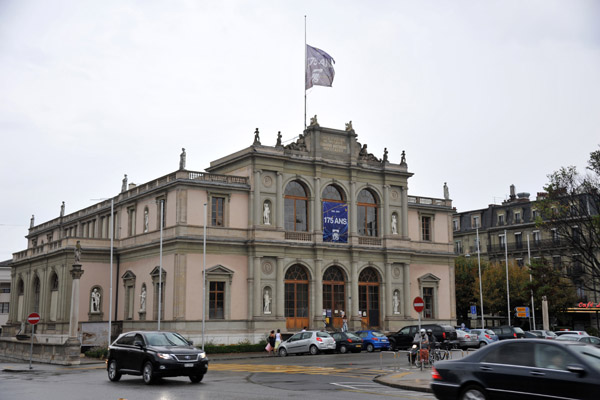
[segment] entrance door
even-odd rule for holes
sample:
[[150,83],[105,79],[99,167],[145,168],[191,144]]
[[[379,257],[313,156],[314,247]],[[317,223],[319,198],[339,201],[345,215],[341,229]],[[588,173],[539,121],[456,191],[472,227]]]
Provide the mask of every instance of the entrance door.
[[379,280],[379,276],[377,272],[374,268],[368,267],[361,272],[359,276],[359,311],[361,312],[363,323],[368,328],[378,328],[380,325],[379,289],[380,284]]
[[345,294],[345,281],[343,272],[338,266],[330,266],[325,272],[323,276],[323,308],[327,310],[331,310],[331,314],[332,318],[330,324],[337,329],[341,329],[343,322],[343,315],[346,311]]
[[298,330],[309,326],[309,284],[308,273],[304,267],[296,264],[288,269],[285,276],[285,306],[286,328],[289,330]]

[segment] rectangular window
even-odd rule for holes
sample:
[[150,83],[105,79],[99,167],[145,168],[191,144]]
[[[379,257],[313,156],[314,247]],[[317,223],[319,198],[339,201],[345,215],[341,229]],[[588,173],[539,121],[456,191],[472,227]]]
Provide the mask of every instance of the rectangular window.
[[539,246],[540,242],[541,242],[541,238],[540,231],[533,231],[533,237],[534,245]]
[[462,254],[462,243],[459,239],[458,241],[455,241],[455,253],[458,254]]
[[534,223],[537,218],[538,218],[539,214],[537,210],[535,209],[533,209],[532,212],[532,219]]
[[557,230],[554,227],[552,230],[551,228],[552,240],[555,244],[559,242],[559,238]]
[[429,287],[424,287],[423,290],[424,309],[423,314],[424,318],[434,318],[434,289]]
[[561,256],[554,256],[552,257],[553,263],[553,267],[556,269],[562,269]]
[[135,208],[134,210],[133,208],[128,210],[128,236],[134,236],[135,234]]
[[4,302],[0,303],[0,314],[8,314],[9,312],[9,302]]
[[573,243],[579,243],[580,237],[581,232],[578,226],[574,226],[573,228],[572,226],[572,235]]
[[516,258],[516,262],[518,266],[522,267],[524,266],[524,262],[523,258]]
[[498,225],[500,226],[504,225],[505,222],[504,218],[504,214],[499,214],[498,217]]
[[517,224],[521,223],[521,212],[515,212],[514,217],[515,215],[515,223]]
[[421,218],[422,238],[423,241],[431,241],[431,217],[427,216],[422,216]]
[[480,217],[478,216],[473,216],[472,218],[473,228],[479,228],[480,226]]
[[515,243],[516,249],[522,249],[523,247],[522,237],[522,233],[518,232],[520,233],[515,233]]
[[209,319],[224,319],[224,309],[225,287],[225,282],[215,282],[210,282],[209,305]]
[[224,209],[225,199],[222,197],[212,197],[211,216],[211,226],[224,226]]
[[457,219],[453,219],[453,231],[459,231],[460,227],[459,229],[459,220]]
[[503,248],[505,247],[505,243],[506,243],[504,234],[500,234],[502,235],[498,235],[499,241],[499,246]]
[[0,293],[10,293],[10,283],[1,283],[0,286]]

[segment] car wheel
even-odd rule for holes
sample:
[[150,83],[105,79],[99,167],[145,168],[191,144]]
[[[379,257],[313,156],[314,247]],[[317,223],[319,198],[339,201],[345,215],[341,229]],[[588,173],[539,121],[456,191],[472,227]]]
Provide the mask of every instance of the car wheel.
[[487,343],[483,341],[479,343],[479,348],[481,348],[487,345]]
[[367,352],[372,352],[374,351],[374,347],[373,344],[371,344],[369,343],[366,348]]
[[153,370],[153,366],[151,362],[147,361],[144,365],[142,373],[142,375],[144,383],[148,384],[152,384],[155,380],[155,378]]
[[280,347],[279,350],[279,356],[284,357],[286,357],[288,354],[287,350],[283,347]]
[[108,376],[109,380],[115,382],[119,381],[122,375],[119,371],[118,373],[117,362],[113,359],[109,361],[108,374]]
[[199,374],[201,375],[195,375],[189,376],[190,381],[193,383],[197,383],[201,382],[204,376],[204,374]]
[[487,398],[486,393],[485,395],[484,389],[479,386],[473,385],[469,386],[467,386],[462,392],[460,396],[460,400],[486,400]]
[[319,352],[318,348],[314,345],[311,345],[309,349],[310,354],[313,355],[317,355]]
[[348,350],[346,346],[345,345],[341,345],[339,350],[341,354],[342,353],[343,354],[347,353]]

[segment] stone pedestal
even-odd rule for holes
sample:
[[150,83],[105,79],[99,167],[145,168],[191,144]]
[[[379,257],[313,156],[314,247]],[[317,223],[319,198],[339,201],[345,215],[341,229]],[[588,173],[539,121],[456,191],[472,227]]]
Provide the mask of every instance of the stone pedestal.
[[73,280],[72,287],[71,305],[70,312],[69,335],[69,340],[73,339],[78,341],[78,329],[79,319],[78,321],[79,305],[80,278],[83,274],[82,265],[78,263],[72,265],[70,272]]

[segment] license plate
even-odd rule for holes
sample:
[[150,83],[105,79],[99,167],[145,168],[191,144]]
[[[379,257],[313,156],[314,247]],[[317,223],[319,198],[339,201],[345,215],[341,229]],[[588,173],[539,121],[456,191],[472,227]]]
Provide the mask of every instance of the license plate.
[[185,362],[184,367],[192,367],[195,365],[192,363],[186,363]]
[[359,348],[363,346],[359,344],[360,345],[356,345],[357,348]]

